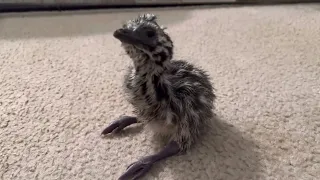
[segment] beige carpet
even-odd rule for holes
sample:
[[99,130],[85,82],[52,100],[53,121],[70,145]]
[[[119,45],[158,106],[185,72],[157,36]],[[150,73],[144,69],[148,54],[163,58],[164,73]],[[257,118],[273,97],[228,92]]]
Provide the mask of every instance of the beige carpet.
[[[157,10],[145,10],[158,14],[161,23],[167,26],[176,46],[176,58],[185,59],[207,70],[215,83],[218,99],[216,104],[219,120],[214,122],[214,126],[202,142],[186,155],[174,157],[155,166],[145,179],[178,180],[188,179],[213,180],[313,180],[320,179],[320,5],[311,4],[307,5],[197,8]],[[156,145],[149,133],[137,126],[127,130],[120,137],[100,138],[100,131],[114,119],[123,114],[131,114],[132,107],[124,100],[121,85],[126,66],[131,62],[124,54],[118,41],[111,36],[120,23],[144,11],[140,10],[93,11],[90,12],[40,13],[0,15],[0,177],[4,180],[28,180],[32,179],[47,180],[81,180],[116,180],[129,164],[144,155],[152,153]]]

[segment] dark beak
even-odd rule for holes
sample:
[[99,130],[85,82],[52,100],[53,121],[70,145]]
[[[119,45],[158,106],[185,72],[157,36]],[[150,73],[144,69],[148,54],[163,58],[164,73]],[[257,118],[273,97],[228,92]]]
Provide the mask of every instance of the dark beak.
[[113,36],[118,39],[120,40],[124,38],[132,38],[133,34],[133,32],[125,29],[118,29],[115,31],[114,32]]
[[153,43],[146,37],[145,37],[143,33],[120,28],[115,31],[114,30],[113,36],[122,42],[134,45],[141,46],[153,46]]
[[132,31],[124,29],[118,29],[114,32],[113,36],[122,42],[123,42],[135,45],[139,43],[140,44],[139,42],[141,41],[139,37],[133,32],[135,31]]

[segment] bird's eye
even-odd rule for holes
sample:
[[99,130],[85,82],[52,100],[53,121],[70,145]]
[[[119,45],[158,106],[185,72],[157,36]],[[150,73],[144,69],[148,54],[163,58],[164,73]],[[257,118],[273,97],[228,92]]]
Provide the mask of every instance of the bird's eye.
[[146,32],[148,37],[151,38],[155,36],[155,32],[151,30],[149,30]]

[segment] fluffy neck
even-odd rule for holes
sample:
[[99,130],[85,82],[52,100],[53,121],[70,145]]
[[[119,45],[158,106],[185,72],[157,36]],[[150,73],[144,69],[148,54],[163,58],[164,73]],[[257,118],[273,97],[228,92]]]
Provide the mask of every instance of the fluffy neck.
[[171,61],[171,56],[167,56],[168,52],[161,51],[158,53],[149,53],[138,49],[134,49],[129,52],[127,50],[127,52],[129,56],[133,61],[134,66],[136,71],[136,74],[141,75],[158,75],[162,74],[165,70],[169,68],[171,64],[170,59]]
[[164,100],[169,98],[169,89],[164,84],[165,80],[163,77],[164,73],[171,65],[171,58],[164,59],[163,58],[161,62],[161,58],[160,55],[154,54],[153,55],[146,53],[142,53],[142,52],[137,56],[131,57],[134,63],[135,71],[135,75],[139,81],[142,94],[149,98],[147,98],[147,103],[150,104]]

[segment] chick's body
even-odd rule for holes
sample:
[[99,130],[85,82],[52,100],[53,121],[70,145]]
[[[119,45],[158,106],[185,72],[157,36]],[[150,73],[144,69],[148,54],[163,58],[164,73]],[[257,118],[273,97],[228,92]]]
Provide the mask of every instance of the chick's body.
[[[202,70],[184,61],[174,61],[172,60],[166,64],[166,68],[157,73],[145,71],[143,73],[137,72],[135,67],[129,67],[127,75],[125,77],[125,89],[129,96],[129,101],[133,106],[139,121],[147,125],[156,133],[179,144],[181,151],[188,150],[201,134],[203,127],[213,118],[213,103],[215,96],[213,92],[213,88],[207,74]],[[144,66],[148,66],[147,62],[139,69],[143,69]]]
[[115,120],[102,131],[103,136],[114,132],[116,133],[131,125],[139,122],[151,127],[153,131],[162,137],[167,141],[166,145],[158,152],[144,157],[130,165],[127,169],[125,173],[120,176],[119,180],[126,180],[130,177],[136,179],[146,174],[155,163],[175,155],[180,152],[184,152],[191,148],[193,144],[197,142],[202,135],[204,129],[214,116],[213,110],[215,97],[209,77],[204,71],[185,61],[179,60],[173,60],[173,42],[167,32],[157,22],[157,18],[154,14],[147,13],[130,20],[114,32],[114,37],[120,41],[122,46],[126,53],[130,58],[133,65],[129,67],[125,78],[124,85],[129,101],[134,107],[136,116],[126,116]]

